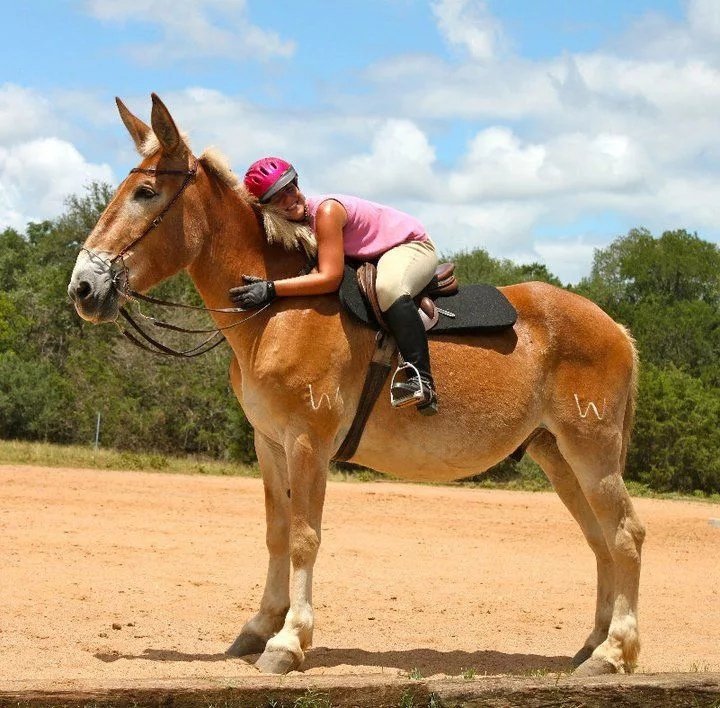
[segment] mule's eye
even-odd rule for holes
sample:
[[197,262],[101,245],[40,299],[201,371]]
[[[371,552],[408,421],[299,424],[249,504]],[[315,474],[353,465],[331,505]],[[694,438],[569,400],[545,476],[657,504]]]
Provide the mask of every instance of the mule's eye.
[[156,196],[156,192],[148,185],[140,185],[135,191],[134,195],[135,199],[144,200],[150,199]]

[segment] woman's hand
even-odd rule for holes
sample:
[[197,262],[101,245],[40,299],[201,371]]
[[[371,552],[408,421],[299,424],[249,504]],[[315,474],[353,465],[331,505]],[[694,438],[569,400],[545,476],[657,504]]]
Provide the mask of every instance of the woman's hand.
[[242,278],[246,285],[234,287],[229,290],[229,296],[231,301],[238,307],[245,309],[253,309],[262,307],[270,303],[276,296],[275,287],[273,281],[268,280],[264,280],[255,276],[243,275]]

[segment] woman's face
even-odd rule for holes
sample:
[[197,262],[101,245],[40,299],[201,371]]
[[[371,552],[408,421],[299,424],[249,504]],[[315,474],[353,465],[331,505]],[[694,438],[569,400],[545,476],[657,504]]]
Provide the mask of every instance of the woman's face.
[[304,196],[294,182],[286,186],[270,199],[269,203],[282,211],[284,216],[291,221],[303,221],[305,217],[305,209],[306,201]]

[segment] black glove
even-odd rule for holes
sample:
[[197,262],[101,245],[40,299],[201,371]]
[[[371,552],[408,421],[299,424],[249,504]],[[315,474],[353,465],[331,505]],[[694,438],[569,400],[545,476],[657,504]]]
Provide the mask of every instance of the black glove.
[[243,275],[242,278],[246,285],[236,287],[229,289],[229,296],[231,300],[235,305],[244,309],[250,309],[259,308],[271,302],[276,296],[275,287],[273,282],[269,280],[264,280],[255,276]]

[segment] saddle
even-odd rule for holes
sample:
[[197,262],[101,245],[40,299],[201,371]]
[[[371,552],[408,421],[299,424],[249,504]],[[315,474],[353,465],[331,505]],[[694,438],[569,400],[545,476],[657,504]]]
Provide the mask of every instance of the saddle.
[[[460,288],[454,273],[455,263],[443,263],[438,266],[430,282],[415,299],[419,314],[427,332],[432,329],[438,324],[440,313],[433,299],[443,295],[447,296],[456,294]],[[358,287],[362,296],[370,308],[377,322],[384,331],[389,331],[379,304],[375,287],[377,271],[376,266],[370,262],[364,262],[357,268],[356,275]]]
[[[454,273],[456,266],[452,263],[443,263],[437,269],[429,284],[415,299],[421,319],[429,335],[439,334],[488,333],[507,329],[515,324],[517,315],[513,306],[496,287],[484,284],[471,284],[460,287]],[[379,306],[375,288],[376,266],[371,262],[360,262],[348,260],[345,265],[345,271],[339,294],[341,302],[347,311],[357,319],[373,328],[388,331]]]

